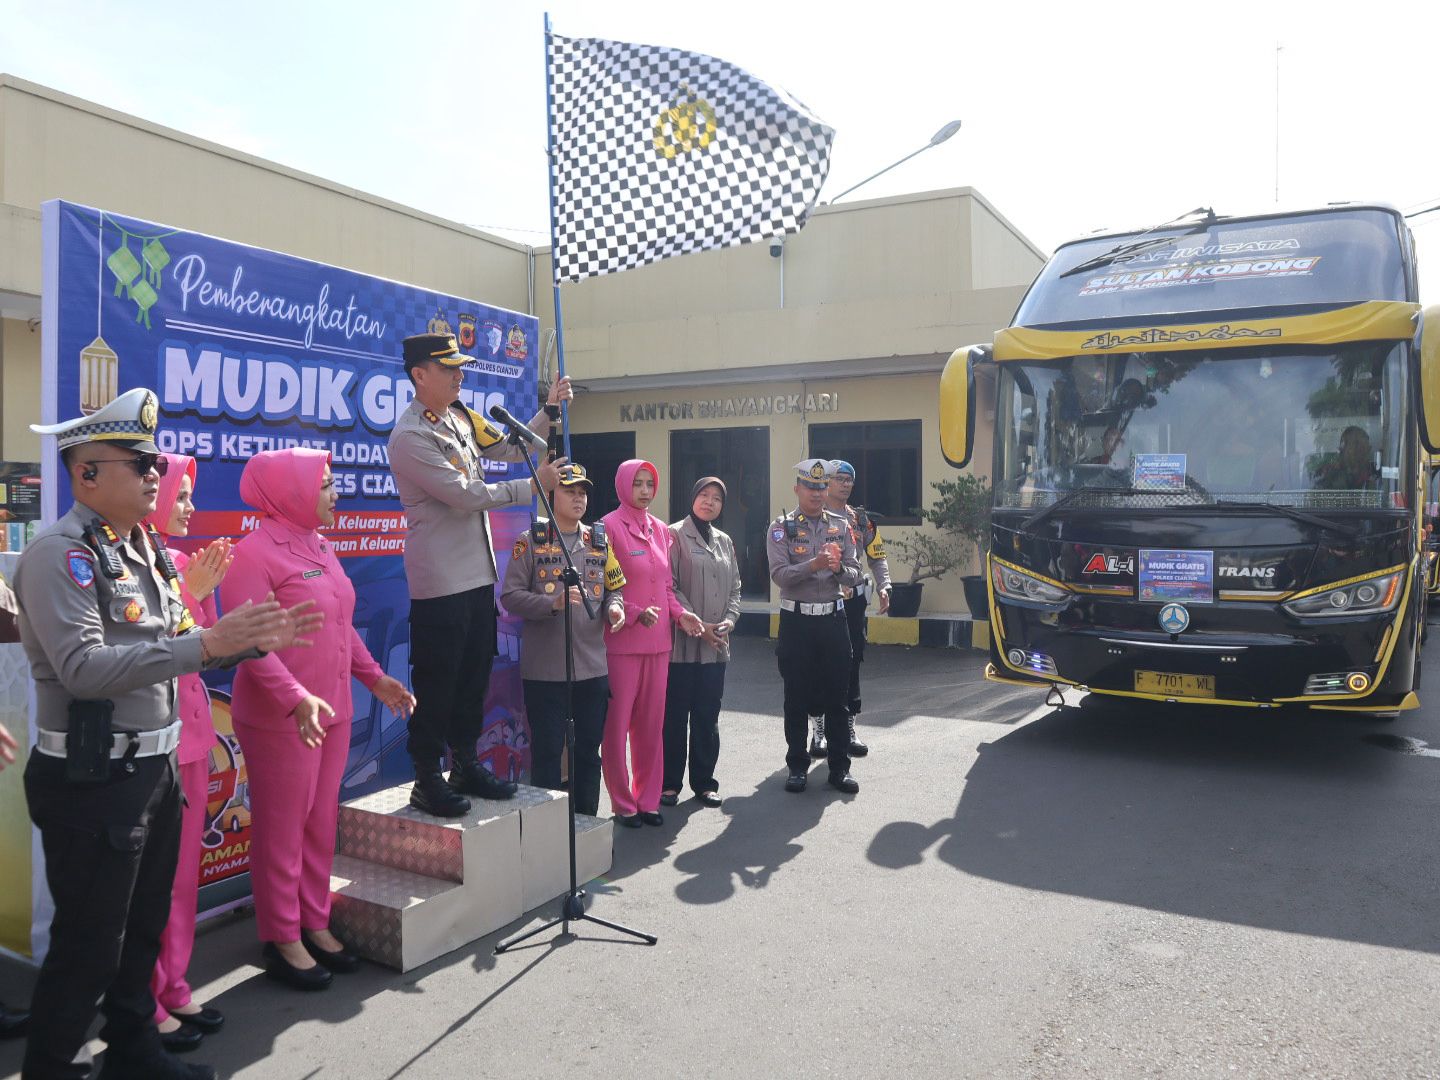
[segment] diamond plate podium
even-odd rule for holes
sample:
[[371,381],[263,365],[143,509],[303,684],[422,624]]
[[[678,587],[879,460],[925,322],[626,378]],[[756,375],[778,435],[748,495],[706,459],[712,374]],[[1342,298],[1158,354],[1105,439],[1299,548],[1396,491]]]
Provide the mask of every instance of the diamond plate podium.
[[[332,929],[360,955],[405,972],[497,930],[527,912],[567,892],[569,884],[566,795],[560,792],[521,785],[513,800],[497,801],[471,798],[472,810],[462,818],[441,819],[410,807],[408,783],[342,803],[338,821],[338,852],[332,873]],[[612,858],[613,822],[576,815],[577,879],[585,883],[609,870]]]

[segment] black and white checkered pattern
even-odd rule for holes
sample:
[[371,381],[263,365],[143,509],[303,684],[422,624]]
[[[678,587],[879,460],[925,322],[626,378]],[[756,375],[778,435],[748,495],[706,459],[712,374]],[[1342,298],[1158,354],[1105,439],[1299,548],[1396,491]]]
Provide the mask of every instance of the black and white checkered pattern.
[[[557,283],[629,269],[676,255],[763,240],[801,229],[826,177],[833,132],[799,103],[729,63],[698,53],[598,39],[573,39],[551,35],[548,64],[553,106],[554,272]],[[674,150],[673,132],[661,123],[667,110],[689,103],[700,127],[691,148]]]

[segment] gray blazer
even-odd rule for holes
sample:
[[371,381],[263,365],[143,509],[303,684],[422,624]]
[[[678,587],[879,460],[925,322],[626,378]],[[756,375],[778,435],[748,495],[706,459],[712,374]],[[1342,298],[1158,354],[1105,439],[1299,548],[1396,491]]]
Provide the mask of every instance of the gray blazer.
[[[685,608],[694,612],[706,623],[716,623],[727,619],[734,623],[739,619],[740,610],[741,578],[733,541],[725,532],[712,526],[712,543],[707,545],[688,515],[680,521],[669,526],[672,536],[670,560],[676,598]],[[673,634],[671,663],[706,663],[729,662],[728,640],[718,651],[699,639],[689,637],[677,628]]]

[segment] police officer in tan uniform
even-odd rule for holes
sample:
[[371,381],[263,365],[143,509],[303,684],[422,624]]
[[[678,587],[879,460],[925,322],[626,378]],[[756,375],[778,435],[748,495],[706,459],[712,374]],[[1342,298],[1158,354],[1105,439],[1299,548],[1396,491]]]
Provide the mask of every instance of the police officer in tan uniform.
[[[537,520],[529,531],[516,540],[504,579],[501,601],[506,610],[524,620],[520,661],[526,711],[532,735],[532,781],[538,786],[561,789],[561,764],[566,734],[566,674],[564,604],[570,603],[573,658],[573,713],[575,724],[574,792],[576,812],[593,816],[598,813],[601,773],[600,753],[609,694],[604,631],[624,626],[623,573],[609,546],[603,523],[582,524],[592,485],[582,465],[568,464],[560,468],[559,487],[552,493],[555,521]],[[561,546],[568,550],[581,580],[579,587],[566,588],[562,578],[566,568]],[[587,592],[596,612],[596,619],[588,619],[577,589]]]
[[[410,803],[425,812],[446,817],[463,816],[470,806],[465,794],[498,800],[513,797],[517,785],[494,777],[477,759],[477,744],[483,725],[485,696],[496,648],[495,589],[497,574],[486,511],[530,502],[533,484],[528,479],[486,483],[482,459],[519,460],[522,453],[483,417],[457,401],[467,357],[460,353],[454,338],[445,334],[419,334],[403,339],[404,364],[415,388],[415,398],[399,418],[389,438],[389,457],[408,524],[404,560],[410,596],[412,688],[418,703],[409,720],[408,750],[416,773]],[[546,407],[529,424],[543,438],[562,402],[574,397],[566,377],[553,384]],[[539,464],[540,481],[552,490],[558,479],[557,464]],[[440,770],[447,747],[453,760],[448,785]]]
[[803,792],[810,759],[807,744],[809,714],[825,716],[830,785],[846,793],[858,792],[859,786],[850,774],[846,701],[850,678],[850,642],[843,601],[845,590],[852,590],[862,579],[857,546],[847,519],[824,508],[829,477],[828,461],[811,458],[795,464],[798,508],[773,520],[766,539],[770,576],[781,591],[777,656],[784,685],[784,722],[787,745],[787,792]]
[[[888,611],[891,589],[891,578],[883,542],[877,523],[864,507],[849,505],[856,478],[856,469],[845,460],[833,459],[829,462],[830,478],[826,496],[826,508],[847,518],[874,580],[864,579],[845,599],[845,610],[852,649],[851,672],[847,700],[849,751],[851,758],[867,756],[869,747],[857,739],[855,717],[861,712],[860,669],[867,642],[867,612],[869,592],[873,590],[878,597],[878,611],[881,616]],[[811,738],[810,754],[817,758],[826,756],[826,740],[821,719],[816,717]]]
[[26,767],[25,786],[31,816],[40,833],[54,908],[49,947],[32,998],[31,1030],[22,1073],[24,1080],[89,1076],[89,1062],[77,1063],[99,1000],[107,1051],[101,1075],[106,1080],[160,1080],[215,1077],[209,1066],[182,1064],[161,1046],[149,984],[168,914],[179,843],[181,797],[174,752],[179,740],[176,677],[301,643],[320,617],[306,613],[309,602],[286,611],[272,600],[230,611],[207,630],[198,628],[180,597],[175,569],[157,536],[140,524],[153,511],[164,460],[154,442],[159,403],[151,391],[135,388],[90,416],[31,430],[56,437],[75,500],[70,512],[30,541],[15,572],[19,630],[34,678],[38,740]]

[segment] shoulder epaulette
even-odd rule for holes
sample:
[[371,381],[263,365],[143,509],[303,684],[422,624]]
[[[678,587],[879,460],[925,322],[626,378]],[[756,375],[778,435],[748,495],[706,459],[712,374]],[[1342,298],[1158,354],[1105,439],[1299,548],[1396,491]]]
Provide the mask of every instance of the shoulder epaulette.
[[100,563],[102,573],[111,580],[123,578],[125,571],[123,563],[112,544],[118,543],[118,537],[109,525],[97,518],[83,528],[83,538],[88,546],[95,552]]

